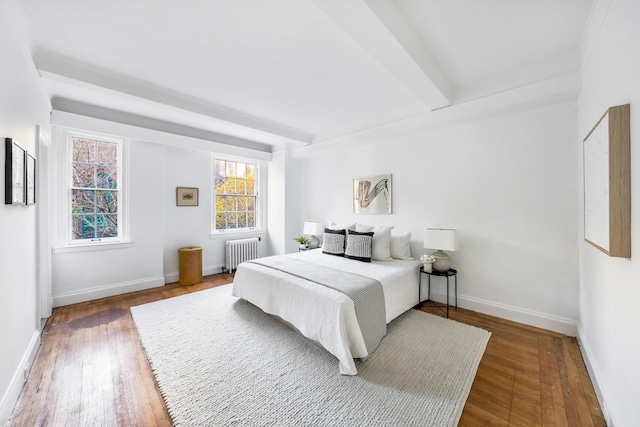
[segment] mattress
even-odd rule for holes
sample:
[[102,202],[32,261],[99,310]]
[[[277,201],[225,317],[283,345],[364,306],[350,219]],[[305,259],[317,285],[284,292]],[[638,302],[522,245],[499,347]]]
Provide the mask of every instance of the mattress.
[[[339,360],[340,373],[354,376],[357,372],[353,359],[367,357],[368,355],[358,323],[353,302],[350,298],[340,292],[295,276],[257,264],[246,262],[239,265],[234,280],[233,295],[245,299],[270,314],[277,316],[305,336],[319,343]],[[362,275],[379,281],[383,288],[386,322],[389,322],[418,303],[418,290],[420,261],[410,261],[402,260],[362,262],[325,254],[319,249],[286,255],[292,257],[338,270]]]

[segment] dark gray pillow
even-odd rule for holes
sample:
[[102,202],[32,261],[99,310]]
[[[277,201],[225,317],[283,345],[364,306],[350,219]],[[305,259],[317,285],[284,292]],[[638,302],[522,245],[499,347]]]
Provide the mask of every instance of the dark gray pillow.
[[371,262],[372,252],[373,232],[357,232],[349,230],[346,239],[345,257],[347,258],[365,262]]
[[340,256],[344,256],[345,252],[345,246],[346,230],[333,230],[325,228],[323,239],[323,253]]

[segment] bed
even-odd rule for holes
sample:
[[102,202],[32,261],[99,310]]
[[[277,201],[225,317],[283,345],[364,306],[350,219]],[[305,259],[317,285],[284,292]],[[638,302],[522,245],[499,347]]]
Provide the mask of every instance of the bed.
[[[357,374],[354,358],[367,358],[370,354],[356,315],[354,301],[344,293],[292,274],[260,264],[258,259],[256,262],[245,262],[239,265],[235,275],[233,286],[233,295],[246,300],[266,312],[279,318],[306,337],[319,343],[332,354],[338,358],[340,374],[353,375]],[[383,297],[385,325],[398,316],[418,303],[419,269],[420,261],[395,259],[387,261],[374,261],[367,263],[326,254],[320,248],[283,256],[288,258],[314,264],[322,268],[332,269],[343,275],[354,274],[373,279],[381,284]]]

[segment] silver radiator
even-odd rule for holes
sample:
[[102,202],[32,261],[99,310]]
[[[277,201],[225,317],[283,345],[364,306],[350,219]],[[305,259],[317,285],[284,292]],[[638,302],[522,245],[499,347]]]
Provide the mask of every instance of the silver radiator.
[[254,238],[240,239],[227,241],[225,247],[226,256],[225,271],[232,272],[236,270],[239,264],[245,261],[254,259],[259,257],[259,247],[260,237]]

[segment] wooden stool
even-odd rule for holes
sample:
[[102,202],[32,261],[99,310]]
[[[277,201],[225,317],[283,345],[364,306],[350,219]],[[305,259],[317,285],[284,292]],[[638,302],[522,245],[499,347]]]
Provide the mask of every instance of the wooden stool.
[[179,257],[179,285],[189,285],[202,283],[202,247],[192,246],[194,247],[185,247],[178,249]]

